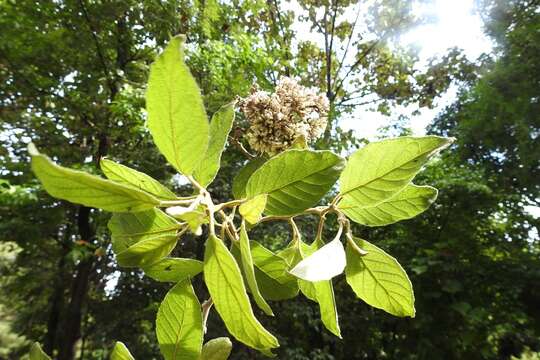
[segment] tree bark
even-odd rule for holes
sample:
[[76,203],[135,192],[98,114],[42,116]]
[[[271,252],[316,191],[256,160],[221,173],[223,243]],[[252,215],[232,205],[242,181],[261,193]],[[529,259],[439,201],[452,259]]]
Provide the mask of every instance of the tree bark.
[[57,337],[59,330],[61,312],[64,302],[63,300],[65,288],[64,281],[65,257],[67,252],[64,248],[58,263],[58,268],[57,277],[55,281],[53,295],[52,293],[50,301],[51,303],[51,307],[47,324],[47,332],[45,336],[43,350],[48,354],[52,356],[57,342]]
[[[59,351],[58,360],[73,360],[75,357],[76,346],[81,337],[82,309],[87,292],[94,259],[93,256],[83,260],[77,265],[75,278],[73,280],[71,290],[71,296],[69,304],[67,308],[65,319],[63,323],[63,335],[61,344],[59,344]],[[90,224],[90,208],[81,206],[78,213],[78,225],[80,238],[90,243],[95,234]]]

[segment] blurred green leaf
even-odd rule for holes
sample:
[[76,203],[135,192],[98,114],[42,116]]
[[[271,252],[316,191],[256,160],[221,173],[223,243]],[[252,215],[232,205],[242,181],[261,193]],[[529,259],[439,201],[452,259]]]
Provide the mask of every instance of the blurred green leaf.
[[110,360],[135,360],[125,345],[121,342],[117,341],[110,356]]
[[29,356],[30,360],[51,360],[51,359],[42,349],[39,343],[36,342],[31,346]]
[[166,282],[174,282],[176,283],[192,277],[203,271],[203,263],[199,260],[184,258],[164,258],[157,262],[143,268],[146,275],[157,281]]
[[227,360],[232,350],[232,344],[229,338],[225,337],[218,338],[212,339],[205,343],[202,349],[201,360]]

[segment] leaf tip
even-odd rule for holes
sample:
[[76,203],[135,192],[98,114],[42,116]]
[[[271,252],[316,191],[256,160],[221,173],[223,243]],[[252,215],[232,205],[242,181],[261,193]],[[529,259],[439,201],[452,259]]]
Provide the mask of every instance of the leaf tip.
[[27,146],[28,153],[33,157],[33,156],[37,156],[40,155],[40,154],[37,148],[33,142],[30,142]]

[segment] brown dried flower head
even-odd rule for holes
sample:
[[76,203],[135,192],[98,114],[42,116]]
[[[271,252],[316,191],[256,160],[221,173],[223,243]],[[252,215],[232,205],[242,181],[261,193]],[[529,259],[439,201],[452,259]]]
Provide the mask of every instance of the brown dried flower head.
[[274,94],[259,90],[256,85],[252,87],[251,94],[239,101],[239,106],[249,122],[249,127],[245,136],[252,149],[258,152],[273,155],[289,148],[294,141],[302,136],[309,142],[313,141],[321,136],[326,128],[329,105],[327,98],[319,94],[314,89],[301,86],[296,80],[286,77],[279,78]]

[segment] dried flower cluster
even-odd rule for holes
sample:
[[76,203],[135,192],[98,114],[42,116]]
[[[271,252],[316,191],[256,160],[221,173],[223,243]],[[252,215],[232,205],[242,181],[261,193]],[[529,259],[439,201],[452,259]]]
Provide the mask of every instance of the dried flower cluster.
[[277,85],[274,94],[259,90],[257,86],[253,87],[250,95],[239,101],[239,106],[249,122],[249,127],[246,134],[247,140],[252,149],[258,152],[273,155],[289,148],[294,141],[303,136],[309,143],[321,136],[326,127],[329,104],[326,97],[316,93],[315,89],[303,87],[293,79],[286,77],[281,77]]

